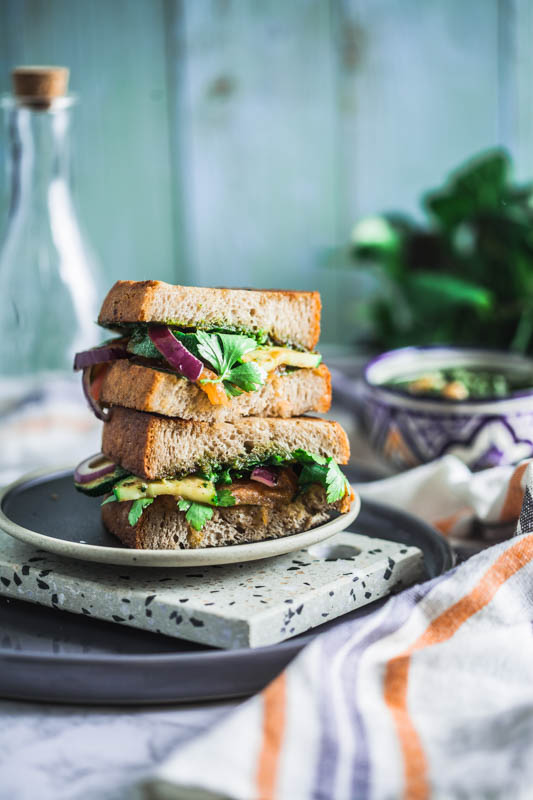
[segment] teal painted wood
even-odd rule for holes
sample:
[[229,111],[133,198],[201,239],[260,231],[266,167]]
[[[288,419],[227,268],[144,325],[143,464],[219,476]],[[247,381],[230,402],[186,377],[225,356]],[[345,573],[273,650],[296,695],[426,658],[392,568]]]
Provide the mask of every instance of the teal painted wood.
[[[332,145],[336,129],[335,96],[336,71],[331,49],[331,19],[329,3],[317,0],[290,3],[266,2],[207,2],[185,4],[185,107],[188,222],[190,254],[197,280],[202,284],[246,285],[304,289],[317,288],[329,299],[328,287],[336,276],[317,267],[321,249],[336,243],[336,154]],[[325,304],[325,322],[335,326],[335,302]]]
[[111,282],[118,277],[151,277],[207,285],[246,285],[320,289],[324,302],[324,340],[347,342],[354,332],[358,297],[371,289],[357,274],[323,267],[324,253],[344,243],[359,215],[394,208],[416,213],[421,192],[441,181],[449,168],[479,149],[501,143],[508,144],[516,158],[520,178],[533,173],[533,99],[531,95],[533,12],[531,0],[317,0],[195,0],[4,0],[0,28],[0,76],[6,89],[9,69],[15,62],[56,62],[71,65],[73,89],[81,94],[77,135],[77,183],[82,215]]
[[531,77],[533,73],[533,3],[529,0],[499,0],[499,56],[500,138],[508,146],[514,157],[516,176],[520,181],[531,181],[533,174],[533,98]]
[[374,0],[370,3],[355,0],[334,4],[338,14],[336,30],[341,67],[339,107],[341,116],[341,148],[343,152],[341,179],[343,226],[345,233],[354,217],[380,210],[399,209],[416,214],[421,194],[444,179],[448,170],[473,153],[499,143],[498,44],[498,4],[497,0],[386,0]]
[[162,0],[96,0],[73,2],[66,0],[7,0],[2,4],[0,32],[0,80],[4,89],[9,89],[9,73],[12,66],[21,63],[65,64],[71,67],[71,89],[81,97],[76,113],[75,144],[75,178],[80,215],[102,263],[107,285],[119,278],[158,278],[177,281],[181,277],[176,260],[181,235],[173,218],[169,131],[167,101],[167,73],[164,6]]

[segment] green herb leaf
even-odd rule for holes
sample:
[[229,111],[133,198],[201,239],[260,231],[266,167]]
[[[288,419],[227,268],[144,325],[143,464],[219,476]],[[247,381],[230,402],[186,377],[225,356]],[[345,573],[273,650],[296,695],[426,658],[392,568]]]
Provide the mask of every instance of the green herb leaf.
[[203,359],[208,362],[220,377],[224,371],[224,358],[218,336],[218,334],[209,334],[204,331],[198,330],[196,333],[198,344],[198,351]]
[[128,352],[145,358],[162,360],[162,356],[150,339],[147,328],[136,327],[131,334],[127,347]]
[[[237,396],[244,392],[255,391],[266,382],[266,372],[254,363],[240,363],[241,357],[257,348],[257,340],[244,336],[219,333],[215,334],[209,334],[202,331],[197,331],[199,355],[212,366],[218,377],[216,382],[222,382],[228,395]],[[215,382],[206,380],[202,382]]]
[[201,356],[198,345],[199,345],[197,333],[184,333],[180,331],[172,330],[172,333],[177,340],[187,348],[191,354],[198,358],[201,358]]
[[229,468],[228,468],[221,471],[218,476],[216,483],[228,484],[232,484],[232,479]]
[[140,498],[133,501],[128,516],[128,521],[130,526],[134,526],[138,521],[142,514],[144,509],[152,503],[154,499],[152,498]]
[[326,479],[326,494],[328,503],[333,503],[343,498],[348,490],[348,481],[338,465],[332,458],[328,460]]
[[115,502],[116,502],[116,499],[113,493],[109,497],[104,500],[101,504],[102,506],[108,503]]
[[202,529],[205,523],[212,518],[214,512],[212,507],[198,503],[185,501],[181,498],[178,502],[178,509],[186,512],[186,519],[193,528],[198,531]]
[[297,461],[302,464],[310,464],[314,463],[324,465],[326,464],[326,458],[317,454],[311,453],[302,449],[298,449],[293,452],[292,457]]
[[327,477],[327,466],[314,463],[306,463],[303,467],[299,477],[299,484],[305,486],[313,483],[317,483],[321,485],[327,490],[326,475]]
[[257,348],[257,344],[256,340],[246,336],[223,334],[217,334],[222,346],[223,354],[223,373],[229,370],[246,354],[251,352]]
[[224,383],[224,388],[226,392],[229,396],[234,397],[242,395],[243,390],[226,381]]
[[257,345],[256,340],[245,336],[218,333],[213,335],[200,330],[196,334],[198,341],[198,350],[200,354],[213,368],[217,373],[220,380],[226,380],[229,372],[240,360],[242,356],[256,349]]
[[328,503],[333,503],[343,498],[348,490],[348,483],[346,478],[332,457],[324,458],[313,454],[303,450],[297,450],[293,455],[299,463],[304,464],[299,477],[299,485],[304,487],[314,483],[320,484],[326,491],[326,495]]
[[256,391],[259,387],[264,385],[266,381],[266,374],[264,370],[256,364],[252,363],[245,363],[237,366],[230,370],[227,374],[227,378],[224,382],[224,387],[228,390],[227,384],[229,383],[246,392],[251,392]]
[[217,492],[217,494],[214,500],[214,505],[221,507],[228,507],[232,506],[236,504],[236,500],[231,491],[231,490],[223,488]]

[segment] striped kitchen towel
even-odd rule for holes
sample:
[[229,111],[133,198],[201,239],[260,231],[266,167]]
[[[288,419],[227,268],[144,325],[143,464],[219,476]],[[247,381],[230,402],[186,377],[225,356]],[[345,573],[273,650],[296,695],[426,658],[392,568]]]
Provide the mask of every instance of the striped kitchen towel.
[[522,513],[521,534],[485,550],[441,577],[404,591],[366,617],[345,623],[316,638],[262,693],[243,703],[213,728],[175,753],[146,786],[147,798],[229,798],[241,800],[359,800],[504,798],[532,798],[533,790],[533,532],[533,508]]
[[526,484],[529,476],[528,468],[533,460],[528,459],[515,466],[501,466],[474,473],[456,456],[448,455],[440,459],[391,477],[355,486],[363,498],[374,500],[411,512],[424,519],[446,536],[453,540],[462,540],[486,534],[486,540],[504,539],[511,535],[520,512]]

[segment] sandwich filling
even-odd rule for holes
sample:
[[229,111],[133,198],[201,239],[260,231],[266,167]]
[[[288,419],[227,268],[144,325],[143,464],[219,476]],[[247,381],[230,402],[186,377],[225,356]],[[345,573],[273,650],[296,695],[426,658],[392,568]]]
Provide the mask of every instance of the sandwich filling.
[[[75,487],[81,491],[93,495],[108,494],[103,504],[115,502],[131,502],[128,517],[129,524],[133,526],[137,524],[143,512],[158,496],[167,495],[176,498],[176,509],[185,513],[186,520],[194,530],[199,531],[213,516],[214,508],[244,505],[267,506],[272,507],[290,503],[298,494],[307,491],[311,486],[318,485],[324,489],[328,505],[344,499],[351,491],[348,481],[336,462],[330,457],[324,457],[300,449],[293,452],[289,458],[272,456],[259,463],[250,463],[243,469],[225,466],[212,467],[205,471],[179,477],[149,480],[126,473],[122,468],[108,461],[102,456],[92,457],[78,467],[75,474]],[[91,480],[91,464],[95,465],[97,477]]]
[[321,362],[321,354],[272,344],[265,333],[244,334],[231,332],[221,329],[185,331],[165,326],[135,325],[129,328],[126,336],[108,342],[101,346],[76,355],[74,369],[84,369],[84,386],[94,402],[98,402],[98,393],[105,374],[107,364],[119,358],[126,358],[153,368],[172,372],[194,383],[204,391],[213,405],[228,405],[233,397],[243,393],[259,391],[275,374],[293,369],[315,369]]

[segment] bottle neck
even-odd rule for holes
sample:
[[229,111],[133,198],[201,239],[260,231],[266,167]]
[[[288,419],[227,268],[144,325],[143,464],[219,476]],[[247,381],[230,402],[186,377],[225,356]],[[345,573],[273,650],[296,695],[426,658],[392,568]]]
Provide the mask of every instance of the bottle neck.
[[48,216],[52,196],[58,189],[62,192],[69,190],[70,178],[70,108],[65,106],[46,111],[39,111],[21,106],[13,105],[8,111],[8,125],[10,145],[10,163],[11,181],[10,216],[38,214],[41,220]]

